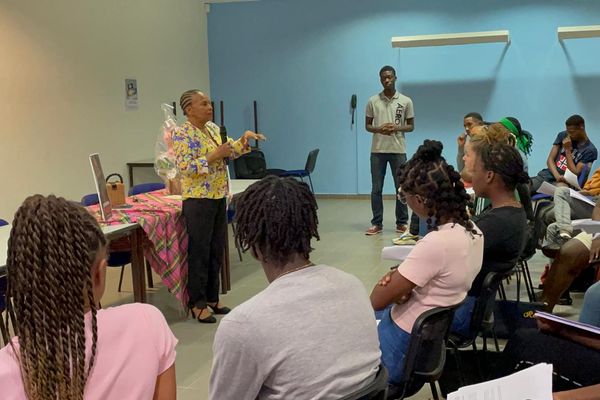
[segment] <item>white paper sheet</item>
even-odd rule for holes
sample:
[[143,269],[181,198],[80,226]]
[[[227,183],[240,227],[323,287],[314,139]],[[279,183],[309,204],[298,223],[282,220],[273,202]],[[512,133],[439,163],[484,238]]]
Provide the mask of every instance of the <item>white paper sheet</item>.
[[447,400],[511,400],[520,399],[543,400],[552,400],[552,364],[541,363],[506,377],[460,388],[459,390],[448,395]]
[[[543,182],[539,189],[538,188],[538,193],[546,194],[552,196],[554,196],[555,191],[557,187],[547,182]],[[571,198],[576,199],[593,206],[595,205],[594,201],[575,190],[570,189],[570,194]]]
[[574,220],[573,219],[572,224],[574,228],[582,230],[588,233],[593,234],[600,233],[600,221],[594,221],[590,219],[580,219],[578,220]]
[[566,173],[565,171],[564,177],[568,184],[572,187],[578,190],[581,190],[581,187],[579,186],[578,179],[577,175],[576,175],[567,168]]
[[404,261],[414,247],[414,245],[404,245],[400,246],[389,246],[382,249],[381,255],[382,259],[388,260],[399,261]]

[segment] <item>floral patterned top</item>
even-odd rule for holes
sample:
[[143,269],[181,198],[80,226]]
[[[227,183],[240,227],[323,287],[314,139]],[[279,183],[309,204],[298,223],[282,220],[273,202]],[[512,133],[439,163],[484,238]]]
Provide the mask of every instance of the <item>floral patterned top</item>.
[[[181,176],[182,198],[197,198],[220,199],[225,197],[228,192],[228,184],[227,165],[222,159],[209,164],[206,158],[207,154],[217,149],[222,143],[219,127],[211,121],[205,125],[205,130],[200,130],[188,121],[173,133],[173,149],[175,154],[176,166]],[[232,145],[236,158],[250,151],[249,146],[244,146],[240,140],[236,141],[227,138]]]

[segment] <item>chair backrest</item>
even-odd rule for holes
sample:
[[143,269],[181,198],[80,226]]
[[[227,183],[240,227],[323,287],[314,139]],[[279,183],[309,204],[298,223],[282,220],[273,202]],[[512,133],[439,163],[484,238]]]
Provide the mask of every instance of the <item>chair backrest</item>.
[[261,179],[267,175],[267,167],[265,157],[262,151],[254,149],[250,152],[241,156],[233,161],[234,172],[237,179]]
[[318,154],[319,154],[320,149],[315,149],[311,151],[310,151],[306,162],[305,169],[310,175],[314,171]]
[[81,200],[81,204],[86,207],[89,206],[99,204],[99,199],[97,193],[94,193],[83,196]]
[[470,339],[474,340],[478,335],[481,332],[484,322],[490,322],[494,309],[496,294],[502,281],[514,272],[514,267],[508,271],[504,272],[489,272],[484,279],[481,290],[480,295],[477,299],[474,306],[470,324]]
[[383,400],[387,399],[388,383],[388,374],[386,369],[383,364],[380,364],[379,369],[373,381],[365,387],[354,392],[340,399],[341,400]]
[[0,219],[0,226],[4,226],[8,225],[8,222],[6,220]]
[[158,183],[145,183],[132,186],[129,190],[128,194],[129,196],[141,194],[163,189],[165,188],[165,187],[164,183],[160,183],[156,182]]
[[405,396],[409,396],[419,389],[424,382],[435,382],[441,375],[444,367],[446,356],[446,342],[448,338],[455,311],[464,301],[459,304],[446,307],[439,307],[426,311],[419,316],[413,325],[403,375],[401,386]]

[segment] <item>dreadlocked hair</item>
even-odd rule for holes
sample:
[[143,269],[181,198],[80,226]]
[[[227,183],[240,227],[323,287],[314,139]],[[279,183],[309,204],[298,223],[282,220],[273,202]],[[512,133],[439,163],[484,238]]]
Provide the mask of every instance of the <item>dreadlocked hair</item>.
[[237,222],[235,237],[238,244],[245,251],[251,248],[256,254],[258,250],[264,259],[278,266],[282,266],[291,261],[295,254],[300,254],[307,259],[312,250],[310,243],[312,238],[320,239],[317,229],[318,222],[316,201],[307,184],[292,178],[281,178],[273,176],[269,176],[253,184],[241,195],[237,205],[235,216]]
[[[51,196],[34,195],[26,199],[15,215],[8,243],[7,265],[8,274],[6,325],[10,324],[18,337],[19,347],[17,351],[11,340],[12,351],[18,356],[24,387],[29,400],[55,399],[83,400],[86,382],[94,364],[97,344],[97,312],[93,296],[91,267],[106,245],[106,240],[97,222],[83,207],[62,198]],[[91,307],[91,356],[86,364],[85,306]]]
[[399,183],[402,191],[411,194],[419,194],[425,198],[425,206],[429,209],[427,223],[428,230],[437,230],[440,221],[453,222],[462,226],[473,234],[477,232],[466,211],[467,203],[470,199],[466,192],[459,173],[441,156],[443,147],[441,142],[433,140],[426,140],[419,147],[413,157],[403,166],[398,169]]
[[182,95],[181,95],[179,103],[180,103],[180,108],[182,109],[184,116],[187,116],[186,109],[190,104],[191,106],[193,96],[197,94],[201,93],[201,91],[197,89],[193,89],[185,91]]
[[524,170],[524,164],[521,156],[515,147],[502,143],[493,143],[489,144],[484,144],[480,146],[475,150],[479,155],[485,170],[499,174],[504,184],[509,191],[513,192],[518,184],[529,182],[529,176]]

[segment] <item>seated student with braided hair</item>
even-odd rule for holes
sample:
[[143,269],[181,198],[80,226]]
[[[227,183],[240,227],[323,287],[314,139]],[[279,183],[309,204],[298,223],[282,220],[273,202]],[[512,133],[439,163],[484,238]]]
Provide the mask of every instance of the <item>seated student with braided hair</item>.
[[107,242],[97,222],[83,207],[62,198],[35,195],[26,199],[15,215],[8,244],[7,265],[8,288],[6,321],[17,334],[0,352],[0,398],[13,400],[78,399],[176,399],[175,348],[177,342],[160,311],[151,305],[135,303],[106,309],[99,309],[99,302],[105,287]]
[[460,179],[460,175],[442,156],[442,143],[426,139],[415,154],[399,172],[400,189],[398,194],[420,218],[427,221],[429,232],[417,243],[404,262],[396,269],[385,275],[374,288],[371,294],[372,307],[382,315],[378,328],[383,364],[387,367],[391,383],[399,383],[402,376],[412,328],[416,319],[424,312],[436,307],[456,305],[462,301],[481,267],[484,242],[483,235],[467,215],[466,206],[469,198]]
[[368,384],[374,379],[381,361],[375,320],[364,285],[355,277],[330,266],[315,264],[310,260],[312,238],[319,239],[316,200],[307,185],[294,179],[269,176],[253,184],[241,195],[236,208],[236,240],[244,250],[249,250],[262,266],[269,284],[264,290],[231,311],[221,322],[217,330],[213,347],[213,366],[210,380],[209,397],[214,400],[229,399],[241,400],[268,399],[336,399],[350,394]]
[[468,171],[472,179],[472,183],[476,196],[490,200],[491,205],[478,215],[473,217],[473,221],[484,234],[484,250],[482,267],[472,284],[466,301],[456,312],[453,324],[452,331],[465,337],[469,332],[471,316],[476,299],[480,295],[484,279],[489,272],[501,272],[508,271],[514,267],[525,245],[527,237],[527,219],[521,203],[515,198],[515,185],[528,182],[528,176],[524,171],[522,158],[518,151],[513,146],[503,143],[496,143],[479,140],[467,144],[465,155],[465,167]]

